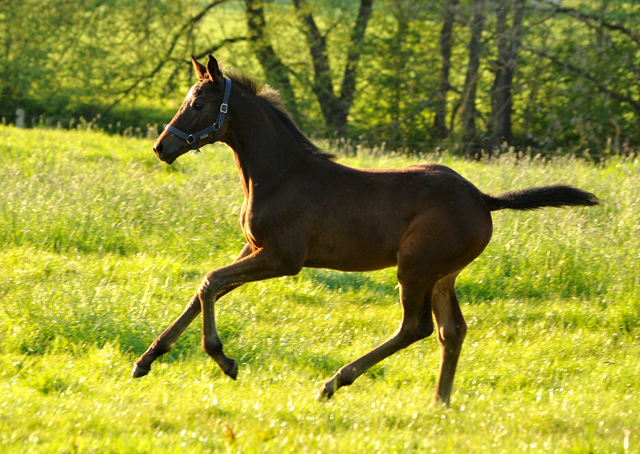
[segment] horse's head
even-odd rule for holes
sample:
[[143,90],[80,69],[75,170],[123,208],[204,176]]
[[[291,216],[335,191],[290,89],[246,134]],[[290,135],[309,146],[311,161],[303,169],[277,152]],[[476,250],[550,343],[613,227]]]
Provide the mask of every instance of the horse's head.
[[192,55],[192,61],[195,72],[199,80],[189,91],[178,112],[157,139],[153,148],[158,158],[170,164],[183,154],[189,151],[199,151],[199,147],[209,143],[215,142],[223,131],[228,99],[231,86],[231,82],[224,78],[214,57],[210,55],[207,66],[200,64]]

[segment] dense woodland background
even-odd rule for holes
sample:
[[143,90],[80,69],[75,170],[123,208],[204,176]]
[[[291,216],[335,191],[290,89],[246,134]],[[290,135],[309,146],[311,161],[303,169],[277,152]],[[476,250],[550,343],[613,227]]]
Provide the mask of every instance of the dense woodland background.
[[273,0],[3,0],[0,4],[0,117],[13,124],[18,108],[26,110],[28,123],[68,127],[91,125],[115,132],[138,130],[152,135],[170,119],[193,79],[188,55],[205,58],[208,53],[280,89],[295,120],[309,135],[361,143],[385,142],[387,147],[429,151],[438,146],[469,155],[506,146],[538,152],[590,153],[598,155],[631,152],[640,146],[640,3],[635,0],[548,1],[516,0]]

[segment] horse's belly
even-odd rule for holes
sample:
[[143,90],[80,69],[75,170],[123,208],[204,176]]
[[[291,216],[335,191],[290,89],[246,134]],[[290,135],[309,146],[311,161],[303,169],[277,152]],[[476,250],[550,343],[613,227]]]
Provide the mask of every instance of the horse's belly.
[[397,261],[397,244],[391,238],[368,234],[363,231],[356,235],[348,234],[353,232],[325,232],[325,234],[310,243],[307,252],[307,258],[303,266],[317,268],[326,268],[347,271],[370,271],[395,266]]
[[359,260],[356,258],[349,258],[341,260],[337,259],[335,258],[319,259],[310,258],[304,263],[304,267],[313,268],[320,268],[337,270],[342,271],[356,272],[373,271],[394,266],[397,264],[395,259],[366,260]]

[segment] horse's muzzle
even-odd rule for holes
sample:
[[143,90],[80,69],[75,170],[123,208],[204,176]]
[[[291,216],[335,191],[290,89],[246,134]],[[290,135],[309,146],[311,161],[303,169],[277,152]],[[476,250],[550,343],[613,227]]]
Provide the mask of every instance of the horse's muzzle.
[[159,141],[154,144],[153,149],[158,159],[162,160],[163,144]]
[[158,159],[169,164],[171,164],[177,159],[178,155],[169,155],[169,154],[163,145],[161,136],[156,142],[153,147],[153,149]]

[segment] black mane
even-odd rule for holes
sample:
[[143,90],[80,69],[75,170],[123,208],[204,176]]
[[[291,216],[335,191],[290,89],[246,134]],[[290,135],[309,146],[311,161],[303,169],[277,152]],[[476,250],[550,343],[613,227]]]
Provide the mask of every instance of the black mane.
[[249,90],[267,103],[272,108],[276,115],[282,123],[307,153],[322,159],[331,160],[335,158],[334,155],[323,150],[311,142],[311,141],[298,127],[293,120],[286,108],[280,92],[274,88],[268,85],[260,85],[255,80],[239,70],[234,69],[225,71],[225,76],[229,78],[233,83],[236,83]]

